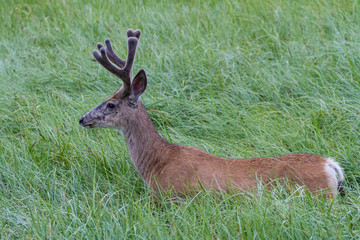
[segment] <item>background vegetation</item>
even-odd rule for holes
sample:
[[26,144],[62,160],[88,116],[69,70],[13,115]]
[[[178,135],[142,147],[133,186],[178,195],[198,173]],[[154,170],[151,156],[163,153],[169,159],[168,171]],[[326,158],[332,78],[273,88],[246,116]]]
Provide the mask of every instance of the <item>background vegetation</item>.
[[[360,135],[360,79],[359,72],[360,40],[360,7],[358,1],[317,0],[285,1],[232,1],[171,1],[35,0],[0,0],[0,229],[1,239],[25,238],[34,239],[117,239],[121,238],[154,239],[283,239],[295,238],[360,239],[360,173],[359,169]],[[126,32],[128,28],[141,29],[143,33],[139,47],[134,71],[144,67],[149,77],[148,88],[142,99],[161,135],[171,142],[198,147],[218,156],[231,157],[265,157],[290,153],[312,153],[335,158],[345,170],[347,196],[333,201],[324,201],[306,193],[286,192],[280,189],[271,192],[261,191],[248,197],[244,194],[216,196],[212,193],[203,193],[181,200],[179,204],[168,202],[156,204],[149,199],[149,191],[131,164],[123,137],[116,130],[100,129],[85,130],[78,125],[79,117],[107,98],[121,85],[121,81],[109,73],[93,60],[91,52],[99,41],[109,37],[120,56],[126,56]]]

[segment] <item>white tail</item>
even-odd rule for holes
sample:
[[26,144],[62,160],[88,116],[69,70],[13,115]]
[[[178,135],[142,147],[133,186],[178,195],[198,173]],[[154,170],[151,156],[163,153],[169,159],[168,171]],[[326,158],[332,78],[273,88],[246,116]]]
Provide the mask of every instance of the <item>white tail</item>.
[[141,94],[146,90],[147,78],[144,70],[140,70],[132,80],[132,67],[135,57],[137,45],[141,34],[140,30],[128,30],[128,52],[126,60],[122,60],[114,53],[110,41],[106,40],[106,48],[99,42],[97,46],[101,52],[93,51],[94,57],[108,70],[123,80],[123,86],[110,98],[79,119],[81,126],[89,128],[98,127],[110,127],[120,129],[124,134],[132,162],[146,183],[150,185],[155,191],[172,190],[180,195],[185,194],[190,190],[209,189],[223,190],[228,189],[237,189],[243,191],[253,190],[257,188],[258,181],[266,185],[277,179],[288,179],[299,185],[305,185],[311,192],[326,191],[328,195],[335,196],[339,190],[343,192],[342,183],[344,179],[342,169],[334,160],[317,155],[305,154],[290,154],[276,157],[244,159],[228,159],[215,156],[193,147],[178,145],[169,143],[160,136],[154,127],[140,99]]

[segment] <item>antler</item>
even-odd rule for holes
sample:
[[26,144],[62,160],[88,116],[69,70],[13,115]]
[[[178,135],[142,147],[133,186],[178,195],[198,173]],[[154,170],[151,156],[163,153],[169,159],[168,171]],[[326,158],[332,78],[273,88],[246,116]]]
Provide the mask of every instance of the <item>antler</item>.
[[[127,58],[125,61],[116,55],[112,47],[109,39],[105,39],[106,48],[100,43],[97,44],[99,51],[94,50],[93,55],[98,62],[102,65],[109,71],[118,77],[123,81],[123,92],[121,97],[124,97],[130,93],[130,88],[132,77],[132,68],[136,54],[137,46],[141,34],[141,30],[134,30],[131,29],[127,30],[128,42],[128,49]],[[116,64],[117,66],[113,65]]]

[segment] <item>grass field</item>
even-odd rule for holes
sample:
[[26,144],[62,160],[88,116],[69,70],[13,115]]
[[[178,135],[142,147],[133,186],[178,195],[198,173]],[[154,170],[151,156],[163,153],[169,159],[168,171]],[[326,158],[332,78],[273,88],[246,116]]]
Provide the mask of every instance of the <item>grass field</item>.
[[[285,1],[181,1],[174,3],[166,1],[70,1],[52,0],[14,1],[0,0],[0,239],[271,239],[360,239],[360,233],[360,115],[360,7],[358,1],[315,0]],[[157,129],[164,138],[171,142],[198,147],[218,156],[239,158],[266,157],[291,153],[312,153],[335,158],[345,170],[347,197],[338,197],[333,201],[324,201],[302,191],[287,192],[280,188],[271,192],[260,191],[249,196],[241,193],[234,196],[203,192],[175,203],[171,202],[154,203],[149,197],[149,192],[130,161],[124,139],[118,131],[106,129],[83,129],[77,123],[81,116],[111,95],[121,85],[121,81],[94,62],[91,52],[99,41],[110,38],[116,51],[124,57],[126,49],[126,31],[129,27],[143,31],[133,71],[144,68],[148,75],[148,87],[142,98]]]

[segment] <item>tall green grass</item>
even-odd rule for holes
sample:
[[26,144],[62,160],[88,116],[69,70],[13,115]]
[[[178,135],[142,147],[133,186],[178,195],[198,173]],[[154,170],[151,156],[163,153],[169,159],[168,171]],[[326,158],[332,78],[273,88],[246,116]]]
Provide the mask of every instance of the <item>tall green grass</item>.
[[[2,239],[26,238],[33,239],[117,239],[121,238],[152,239],[300,239],[304,238],[355,239],[360,238],[360,173],[359,169],[360,133],[360,40],[360,7],[358,1],[177,1],[76,1],[11,1],[1,0],[0,5],[0,232]],[[231,157],[265,157],[290,153],[312,153],[335,158],[345,170],[347,197],[324,201],[304,192],[287,192],[281,189],[250,194],[240,193],[234,196],[227,194],[203,193],[173,202],[161,201],[155,204],[149,197],[149,191],[131,164],[123,137],[117,131],[106,129],[85,130],[78,125],[79,117],[107,98],[121,85],[121,81],[109,73],[93,60],[91,52],[99,41],[109,37],[120,56],[126,56],[126,28],[139,28],[143,32],[138,50],[134,71],[144,67],[149,77],[148,87],[142,98],[156,127],[162,136],[171,142],[198,147],[218,156]]]

